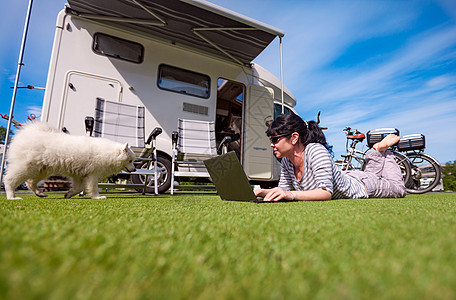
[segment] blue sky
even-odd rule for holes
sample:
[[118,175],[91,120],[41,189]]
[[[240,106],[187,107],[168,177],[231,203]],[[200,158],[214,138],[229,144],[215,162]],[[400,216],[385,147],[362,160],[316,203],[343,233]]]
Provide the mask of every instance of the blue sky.
[[[364,132],[378,127],[394,127],[400,129],[401,134],[423,133],[426,137],[427,151],[441,162],[456,160],[456,0],[429,1],[390,1],[384,0],[356,1],[265,0],[237,1],[211,0],[211,2],[271,25],[285,31],[284,44],[284,82],[298,100],[296,110],[304,119],[314,119],[318,111],[322,111],[322,124],[329,127],[326,133],[329,142],[333,145],[337,159],[345,150],[345,137],[342,131],[346,125]],[[57,14],[63,7],[66,1],[58,0],[41,0],[34,3],[29,33],[20,80],[22,85],[45,86]],[[9,113],[13,85],[16,71],[23,28],[28,0],[3,2],[0,17],[0,113]],[[44,91],[20,89],[18,93],[15,110],[16,119],[23,122],[30,113],[40,115]],[[280,73],[278,40],[275,40],[255,61],[279,77]],[[6,121],[0,119],[0,125],[6,126]]]

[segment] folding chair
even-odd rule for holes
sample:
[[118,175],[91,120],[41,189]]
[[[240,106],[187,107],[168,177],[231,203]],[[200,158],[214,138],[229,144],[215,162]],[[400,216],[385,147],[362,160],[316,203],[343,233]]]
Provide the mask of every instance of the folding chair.
[[108,188],[131,187],[141,191],[145,194],[148,182],[148,176],[154,177],[154,194],[158,196],[158,184],[157,180],[158,176],[156,144],[156,137],[162,132],[162,128],[156,127],[151,133],[145,142],[144,127],[144,107],[125,104],[118,102],[107,101],[101,98],[97,98],[96,103],[95,118],[88,116],[85,121],[87,134],[96,137],[101,137],[122,143],[128,143],[130,147],[135,153],[137,157],[137,164],[146,162],[148,168],[142,169],[138,169],[134,172],[127,172],[123,171],[118,175],[132,175],[145,176],[144,184],[99,183],[98,186],[102,188]]
[[[178,131],[172,132],[172,140],[173,154],[172,153],[171,196],[174,192],[174,181],[176,177],[206,178],[210,179],[210,175],[207,171],[203,161],[207,159],[218,155],[217,151],[215,129],[215,122],[183,119],[178,119]],[[226,145],[231,141],[230,137],[225,137],[219,146],[220,152],[226,152]],[[209,186],[187,185],[176,185],[179,187],[206,188]]]

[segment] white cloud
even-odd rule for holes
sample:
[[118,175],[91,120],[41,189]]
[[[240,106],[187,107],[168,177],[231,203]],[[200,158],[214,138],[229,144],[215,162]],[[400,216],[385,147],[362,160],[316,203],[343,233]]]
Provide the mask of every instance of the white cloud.
[[34,115],[35,117],[39,119],[41,115],[42,107],[40,106],[30,106],[28,107],[27,108],[27,113],[30,117],[30,115]]
[[309,2],[305,1],[301,6],[290,11],[282,23],[286,29],[286,36],[284,40],[286,56],[287,71],[298,76],[292,76],[288,73],[289,83],[294,84],[293,77],[299,82],[299,78],[313,76],[314,72],[326,67],[336,59],[355,43],[377,37],[401,31],[411,26],[412,21],[417,17],[416,7],[409,5],[405,10],[391,9],[391,5],[396,6],[404,4],[393,2],[371,1],[367,2],[357,1],[353,2],[341,1]]
[[443,76],[438,76],[430,79],[430,80],[427,81],[426,85],[431,88],[437,88],[444,87],[450,84],[455,81],[456,78],[454,76],[442,75]]
[[8,78],[9,82],[14,83],[16,79],[16,74],[12,74],[8,76]]
[[[341,99],[354,99],[362,97],[374,99],[380,97],[391,96],[408,88],[415,88],[414,84],[419,83],[420,80],[409,76],[414,72],[418,72],[432,65],[436,66],[442,63],[441,57],[450,49],[456,45],[456,27],[447,29],[427,34],[415,39],[388,60],[374,68],[366,70],[363,68],[360,69],[355,67],[344,71],[331,72],[327,70],[320,70],[315,72],[313,76],[308,79],[311,82],[317,80],[319,84],[312,84],[308,86],[306,98],[310,99],[310,104],[318,104],[337,101]],[[444,82],[440,80],[441,85]]]

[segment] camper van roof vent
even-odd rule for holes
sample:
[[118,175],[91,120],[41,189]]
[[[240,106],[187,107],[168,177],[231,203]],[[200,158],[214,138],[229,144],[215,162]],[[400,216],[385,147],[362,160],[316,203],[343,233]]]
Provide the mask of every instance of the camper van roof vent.
[[184,102],[183,105],[183,111],[188,112],[194,113],[202,115],[208,115],[208,107],[204,106],[197,105],[189,103]]

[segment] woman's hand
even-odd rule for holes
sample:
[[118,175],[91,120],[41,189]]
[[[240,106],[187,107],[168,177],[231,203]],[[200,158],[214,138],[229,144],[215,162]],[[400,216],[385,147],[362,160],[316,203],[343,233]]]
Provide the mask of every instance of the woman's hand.
[[271,201],[290,200],[294,200],[294,196],[291,191],[286,191],[282,189],[277,187],[278,188],[268,189],[262,189],[254,190],[256,196],[264,197],[263,198],[264,201]]
[[321,188],[313,190],[307,191],[286,191],[282,189],[277,187],[272,189],[255,189],[254,192],[257,197],[263,197],[263,201],[269,201],[292,200],[305,200],[314,201],[331,200],[332,194],[324,189]]
[[271,189],[264,189],[258,188],[260,189],[255,189],[253,190],[256,197],[265,197],[270,190]]

